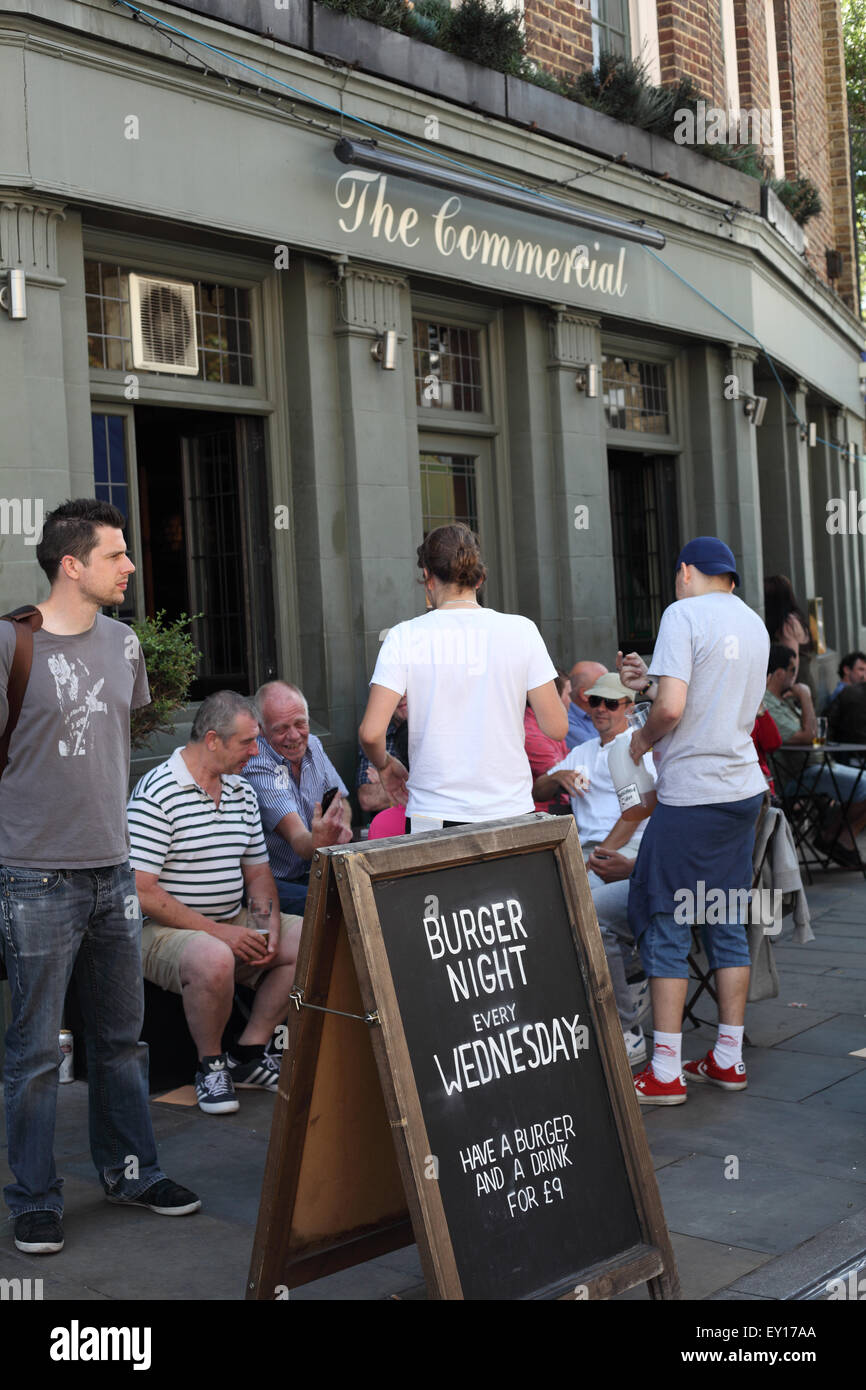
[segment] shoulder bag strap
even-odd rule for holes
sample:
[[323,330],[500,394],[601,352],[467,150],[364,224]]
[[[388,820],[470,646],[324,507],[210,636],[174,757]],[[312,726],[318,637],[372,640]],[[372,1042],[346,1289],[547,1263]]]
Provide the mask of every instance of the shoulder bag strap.
[[31,671],[33,651],[33,633],[42,626],[42,616],[39,610],[30,604],[3,615],[2,619],[14,623],[16,638],[15,650],[7,684],[8,717],[5,729],[0,739],[0,777],[7,766],[10,741],[19,718]]

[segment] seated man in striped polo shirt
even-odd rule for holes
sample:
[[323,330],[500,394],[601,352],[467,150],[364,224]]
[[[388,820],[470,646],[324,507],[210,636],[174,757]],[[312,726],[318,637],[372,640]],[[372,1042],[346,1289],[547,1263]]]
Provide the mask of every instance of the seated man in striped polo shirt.
[[[256,794],[240,773],[257,750],[258,720],[253,702],[230,690],[209,695],[197,712],[188,744],[138,781],[127,807],[131,846],[130,861],[143,914],[142,961],[145,979],[181,995],[187,1021],[200,1058],[195,1080],[198,1104],[206,1114],[228,1113],[239,1109],[234,1087],[276,1090],[280,1060],[264,1051],[277,1026],[286,1020],[303,919],[282,914],[265,844]],[[229,1053],[222,1052],[222,1036],[231,1014],[235,979],[256,990],[248,1023]],[[242,907],[244,892],[250,907]]]
[[[316,849],[351,841],[351,815],[347,788],[327,756],[319,739],[310,733],[308,703],[299,688],[284,681],[271,681],[260,687],[255,698],[263,734],[259,739],[259,752],[249,763],[244,774],[258,796],[267,846],[282,911],[303,914],[309,883],[310,862]],[[337,793],[323,815],[321,802],[326,792],[334,788]]]

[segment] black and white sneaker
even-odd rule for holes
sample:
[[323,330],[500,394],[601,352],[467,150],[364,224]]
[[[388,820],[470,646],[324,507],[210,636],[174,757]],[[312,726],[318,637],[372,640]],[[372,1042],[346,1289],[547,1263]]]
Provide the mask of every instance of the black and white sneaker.
[[37,1210],[23,1213],[14,1219],[14,1240],[17,1250],[30,1254],[47,1254],[62,1251],[64,1244],[64,1235],[60,1216],[52,1210]]
[[246,1063],[236,1060],[229,1052],[226,1057],[229,1074],[235,1087],[242,1089],[262,1089],[272,1092],[277,1092],[281,1061],[278,1056],[264,1052],[261,1057],[252,1059]]
[[226,1055],[201,1058],[201,1070],[196,1073],[195,1080],[196,1095],[199,1107],[203,1112],[211,1114],[232,1113],[239,1109],[239,1103],[234,1092],[234,1086],[226,1064]]
[[128,1198],[108,1194],[108,1200],[115,1204],[148,1209],[158,1214],[173,1216],[182,1216],[196,1212],[201,1208],[201,1201],[194,1193],[166,1178],[157,1181],[136,1197]]

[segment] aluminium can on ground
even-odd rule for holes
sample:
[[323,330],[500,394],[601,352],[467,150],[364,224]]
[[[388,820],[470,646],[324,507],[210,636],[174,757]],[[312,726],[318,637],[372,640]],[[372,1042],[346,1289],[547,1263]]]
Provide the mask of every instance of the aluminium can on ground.
[[59,1080],[60,1084],[74,1081],[73,1033],[67,1029],[61,1029],[59,1035],[59,1045],[61,1056],[61,1060],[59,1072]]

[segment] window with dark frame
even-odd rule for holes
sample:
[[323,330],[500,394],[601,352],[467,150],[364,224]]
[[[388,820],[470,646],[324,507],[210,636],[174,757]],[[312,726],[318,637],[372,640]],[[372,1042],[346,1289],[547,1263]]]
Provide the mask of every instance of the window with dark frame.
[[462,522],[478,533],[476,460],[473,456],[423,452],[420,456],[420,473],[422,502],[423,536],[440,526]]
[[483,395],[480,330],[421,318],[413,320],[413,345],[417,403],[420,408],[479,413],[484,409]]
[[[200,379],[245,386],[254,386],[251,297],[250,290],[203,280],[194,280]],[[114,263],[86,260],[85,265],[85,293],[88,339],[89,365],[94,368],[132,372],[131,329],[129,294],[129,270]]]
[[607,355],[602,358],[602,379],[603,401],[608,428],[646,433],[670,434],[668,371],[666,364]]

